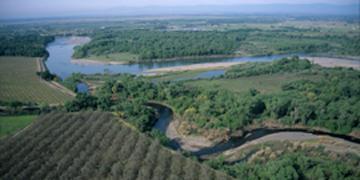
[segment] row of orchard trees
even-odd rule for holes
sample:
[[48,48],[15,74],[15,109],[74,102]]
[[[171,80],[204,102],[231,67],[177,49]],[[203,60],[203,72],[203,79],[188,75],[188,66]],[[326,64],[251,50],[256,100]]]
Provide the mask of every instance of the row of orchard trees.
[[165,179],[231,179],[222,173],[217,172],[192,160],[183,157],[162,147],[158,141],[154,141],[144,135],[132,130],[114,119],[111,114],[96,112],[82,112],[73,114],[53,113],[49,114],[42,117],[30,128],[21,133],[17,136],[0,141],[0,179],[73,179],[77,178],[84,179],[103,179],[107,178],[116,179],[143,179],[145,180],[154,179],[158,180]]

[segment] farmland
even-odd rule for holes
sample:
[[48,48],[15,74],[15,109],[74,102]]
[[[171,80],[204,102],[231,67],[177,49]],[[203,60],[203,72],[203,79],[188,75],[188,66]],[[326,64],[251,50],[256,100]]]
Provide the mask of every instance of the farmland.
[[184,157],[161,146],[158,141],[152,140],[144,135],[132,130],[109,113],[93,112],[87,112],[67,114],[54,112],[40,117],[32,126],[16,136],[0,141],[0,179],[115,179],[142,179],[147,180],[152,179],[156,180],[167,179],[232,179],[224,174],[213,170],[190,159]]
[[46,82],[42,80],[36,75],[37,69],[37,63],[35,58],[15,57],[0,57],[0,101],[6,102],[17,101],[25,102],[46,103],[63,103],[68,100],[72,100],[72,97],[54,88],[49,86]]
[[36,116],[29,115],[26,115],[22,116],[0,116],[0,138],[14,133],[19,130],[25,127],[31,123],[36,117]]

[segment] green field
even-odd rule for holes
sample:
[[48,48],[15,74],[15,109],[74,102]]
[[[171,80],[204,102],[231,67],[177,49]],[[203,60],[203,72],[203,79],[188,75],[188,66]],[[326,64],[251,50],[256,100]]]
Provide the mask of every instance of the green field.
[[1,137],[12,134],[17,131],[25,127],[31,123],[36,117],[37,116],[32,115],[25,115],[23,116],[0,116],[0,137]]
[[36,58],[16,57],[0,57],[0,101],[7,102],[16,101],[25,102],[48,103],[62,103],[68,100],[72,100],[72,97],[60,91],[49,86],[46,82],[41,80],[36,74],[37,68]]
[[291,73],[293,74],[282,74],[264,75],[245,77],[234,79],[226,79],[204,80],[199,80],[189,81],[184,84],[191,86],[195,86],[202,87],[208,89],[224,89],[229,90],[233,92],[238,92],[240,93],[247,92],[251,89],[256,89],[262,93],[270,93],[277,92],[281,91],[281,86],[288,83],[292,81],[304,79],[315,80],[320,77],[315,75],[310,75]]
[[167,73],[162,75],[156,76],[149,76],[148,78],[153,80],[157,82],[158,81],[177,81],[190,79],[194,78],[198,75],[203,72],[210,71],[208,70],[192,70],[190,71],[172,72]]

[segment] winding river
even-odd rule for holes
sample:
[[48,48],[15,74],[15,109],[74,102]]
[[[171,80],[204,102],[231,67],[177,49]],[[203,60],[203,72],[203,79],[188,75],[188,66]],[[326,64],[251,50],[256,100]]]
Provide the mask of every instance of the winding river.
[[[68,77],[73,73],[93,74],[98,73],[129,73],[138,75],[142,74],[147,70],[156,68],[171,67],[212,62],[261,62],[272,61],[289,55],[278,55],[270,56],[252,57],[230,58],[195,60],[180,61],[182,60],[162,62],[156,62],[137,64],[116,65],[100,64],[74,64],[71,62],[74,47],[87,42],[90,38],[82,37],[57,37],[54,42],[50,43],[47,47],[47,51],[49,52],[49,57],[46,62],[46,65],[50,72],[55,74],[62,78]],[[190,152],[194,155],[200,157],[215,154],[239,147],[251,141],[273,134],[284,132],[293,133],[295,137],[297,133],[302,133],[302,138],[312,138],[319,135],[324,135],[344,140],[350,143],[360,144],[360,140],[348,136],[322,132],[318,131],[311,131],[300,129],[283,129],[279,130],[265,129],[257,129],[250,132],[247,132],[243,138],[233,138],[226,142],[218,144],[212,147],[199,149],[201,150]],[[160,116],[154,128],[166,133],[167,130],[172,119],[173,114],[171,109],[159,104],[151,105],[158,110]],[[203,72],[196,75],[196,78],[209,78],[223,74],[225,70],[213,70],[211,71]],[[175,150],[182,149],[181,143],[176,139],[172,139],[170,146]],[[79,84],[79,89],[86,91],[86,86]]]
[[[194,59],[180,60],[157,62],[151,62],[136,64],[76,64],[72,62],[72,55],[74,51],[74,47],[85,43],[89,41],[89,38],[85,37],[57,37],[54,42],[48,44],[47,49],[49,56],[46,62],[45,62],[48,69],[53,73],[57,75],[63,79],[69,77],[73,73],[93,74],[98,73],[127,73],[139,75],[144,74],[147,70],[160,68],[181,66],[213,62],[264,62],[271,61],[285,57],[290,55],[277,55],[269,56],[249,57],[227,58],[222,58],[216,59],[212,58],[206,59]],[[210,70],[212,71],[202,72],[195,76],[195,78],[209,78],[223,74],[224,74],[224,70]]]
[[[218,154],[225,151],[237,148],[255,140],[257,140],[270,135],[274,135],[283,133],[287,133],[286,135],[276,140],[306,140],[318,138],[320,136],[327,136],[332,138],[337,139],[343,140],[351,144],[355,145],[360,146],[360,139],[351,136],[345,135],[335,134],[333,133],[314,130],[300,129],[287,128],[279,129],[273,129],[260,128],[244,133],[243,137],[232,137],[229,141],[217,144],[211,147],[201,149],[197,151],[192,151],[191,154],[198,157],[205,157],[211,155]],[[165,134],[167,134],[168,127],[173,118],[173,112],[170,108],[160,104],[153,103],[149,104],[158,111],[160,115],[158,120],[154,127]],[[176,150],[182,149],[178,139],[171,139],[170,147]]]

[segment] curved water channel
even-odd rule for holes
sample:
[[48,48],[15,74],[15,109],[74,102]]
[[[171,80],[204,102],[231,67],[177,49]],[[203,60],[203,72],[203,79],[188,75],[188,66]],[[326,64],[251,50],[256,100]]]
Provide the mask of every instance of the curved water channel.
[[[244,133],[243,137],[232,137],[229,141],[217,144],[211,147],[205,148],[199,149],[201,150],[191,152],[192,155],[199,157],[203,157],[211,155],[220,153],[228,150],[237,148],[250,142],[264,137],[269,135],[278,134],[285,132],[289,135],[293,134],[294,136],[285,137],[281,140],[291,140],[300,139],[298,140],[314,139],[314,137],[323,136],[328,136],[332,138],[340,139],[350,143],[360,144],[360,139],[351,136],[345,135],[335,134],[333,133],[314,130],[300,129],[289,128],[277,129],[273,129],[260,128]],[[168,107],[160,104],[154,103],[148,104],[156,109],[159,113],[159,118],[154,127],[165,134],[167,134],[167,130],[169,125],[173,118],[173,111]],[[171,138],[170,147],[176,150],[181,149],[181,145],[178,140]],[[295,136],[302,136],[300,137],[293,137]]]
[[[47,49],[49,56],[45,63],[50,72],[55,74],[64,79],[74,73],[92,74],[99,73],[129,73],[138,75],[142,74],[147,70],[157,68],[170,67],[213,62],[263,62],[276,60],[290,55],[279,55],[255,57],[227,58],[213,59],[205,59],[201,60],[197,59],[184,61],[180,60],[161,62],[153,62],[138,64],[113,65],[107,64],[74,64],[71,62],[74,47],[87,42],[89,38],[85,37],[57,37],[54,42],[48,44]],[[345,140],[350,142],[359,144],[360,140],[349,136],[332,134],[333,133],[326,133],[318,131],[311,131],[300,129],[283,129],[279,130],[263,129],[257,129],[250,132],[247,132],[245,136],[241,138],[232,138],[227,142],[218,144],[212,147],[202,149],[191,153],[199,157],[218,153],[241,146],[248,142],[258,139],[267,135],[282,132],[293,132],[295,133],[302,132],[312,136],[317,135],[325,135]],[[160,116],[154,128],[166,133],[166,131],[172,118],[172,110],[165,106],[159,104],[154,106],[154,103],[152,106],[158,110]],[[213,70],[211,71],[203,72],[196,75],[196,78],[209,78],[223,74],[225,70]],[[181,149],[181,144],[175,139],[171,141],[171,147],[174,149]],[[86,90],[87,87],[79,83],[80,89]]]

